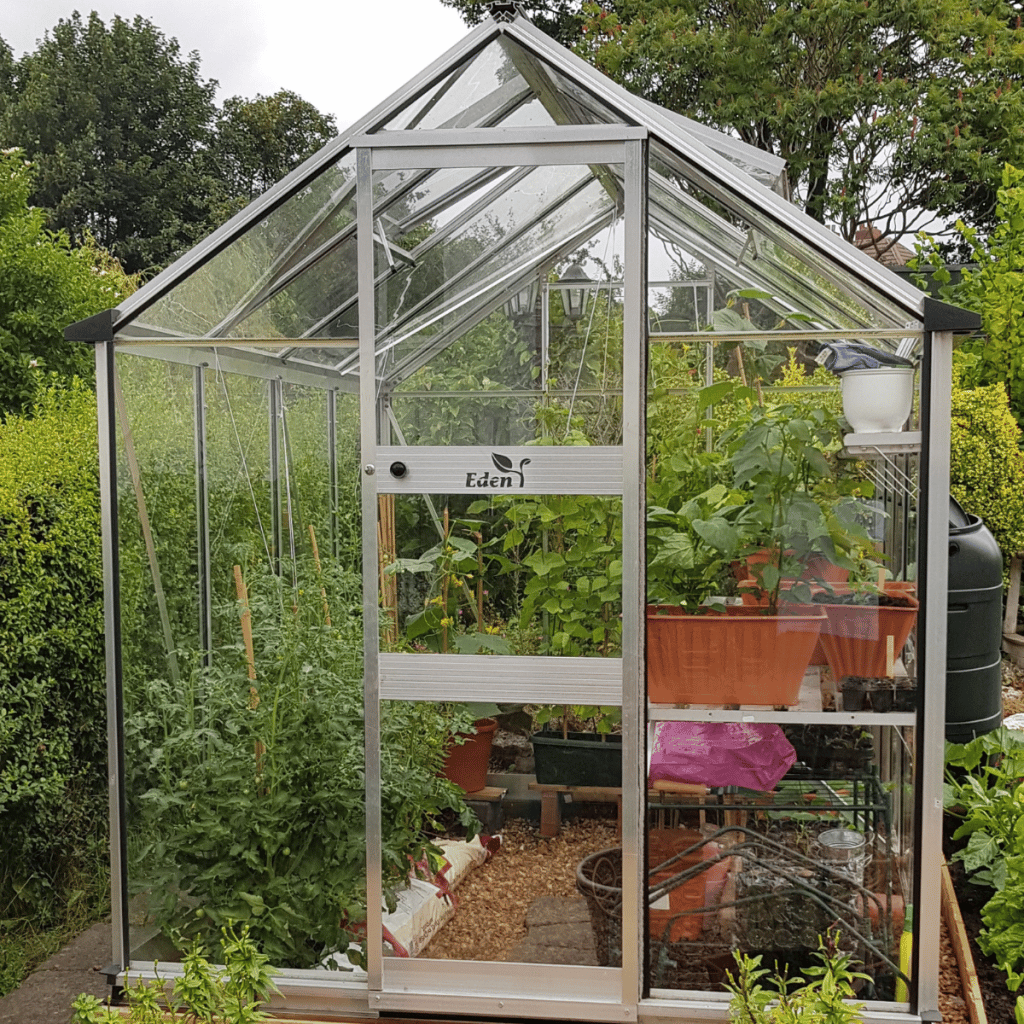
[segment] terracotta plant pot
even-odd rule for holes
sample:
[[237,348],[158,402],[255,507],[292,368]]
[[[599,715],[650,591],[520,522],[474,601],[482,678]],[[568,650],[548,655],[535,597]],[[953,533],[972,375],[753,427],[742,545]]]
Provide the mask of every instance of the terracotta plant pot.
[[443,775],[468,793],[478,792],[486,787],[487,770],[494,736],[499,724],[494,718],[483,718],[474,722],[475,734],[459,734],[467,736],[466,741],[460,744],[453,743],[449,746],[443,770]]
[[[886,594],[906,602],[905,606],[822,604],[829,620],[821,635],[821,644],[833,674],[838,679],[848,676],[883,678],[887,675],[887,637],[893,636],[893,657],[898,658],[916,621],[919,603],[902,585],[894,587],[887,583],[884,588]],[[841,590],[838,584],[834,589]]]
[[670,606],[647,606],[647,680],[649,700],[655,703],[681,703],[795,705],[799,700],[800,686],[822,626],[827,622],[824,610],[815,606],[789,605],[777,616],[762,615],[747,607],[730,607],[724,611],[695,615]]

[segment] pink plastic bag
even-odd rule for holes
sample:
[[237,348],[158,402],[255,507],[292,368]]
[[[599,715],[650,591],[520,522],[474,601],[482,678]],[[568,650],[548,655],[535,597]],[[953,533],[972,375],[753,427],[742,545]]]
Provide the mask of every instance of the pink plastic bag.
[[649,764],[649,784],[663,780],[676,782],[701,783],[711,787],[735,786],[762,791],[771,791],[796,760],[796,754],[779,725],[766,723],[708,723],[667,721],[657,724]]

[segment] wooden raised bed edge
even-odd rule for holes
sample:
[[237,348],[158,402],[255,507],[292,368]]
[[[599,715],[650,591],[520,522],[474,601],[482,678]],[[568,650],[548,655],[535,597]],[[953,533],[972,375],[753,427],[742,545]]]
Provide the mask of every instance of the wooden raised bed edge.
[[942,911],[958,965],[965,1003],[971,1024],[988,1024],[970,945],[946,861],[944,858],[941,867],[941,905]]

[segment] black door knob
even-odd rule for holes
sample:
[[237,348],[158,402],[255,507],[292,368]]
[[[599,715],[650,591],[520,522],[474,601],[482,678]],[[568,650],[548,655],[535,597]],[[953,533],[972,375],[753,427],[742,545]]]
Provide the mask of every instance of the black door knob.
[[391,464],[390,471],[393,477],[400,479],[404,477],[407,472],[407,468],[404,462],[396,461]]

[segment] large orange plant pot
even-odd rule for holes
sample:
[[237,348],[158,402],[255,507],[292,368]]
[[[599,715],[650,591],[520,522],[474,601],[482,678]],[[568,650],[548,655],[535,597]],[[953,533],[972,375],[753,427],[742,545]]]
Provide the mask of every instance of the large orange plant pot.
[[906,606],[896,606],[831,604],[823,605],[828,621],[821,634],[821,645],[833,674],[837,679],[848,676],[882,678],[887,676],[888,637],[893,637],[893,659],[898,658],[916,621],[919,603],[902,585],[892,586],[886,583],[885,592],[906,601]]
[[460,744],[450,743],[447,752],[443,771],[443,775],[468,793],[478,792],[486,787],[487,770],[494,736],[498,727],[498,722],[492,718],[483,718],[474,722],[475,734],[466,734],[466,741]]
[[675,607],[649,605],[647,613],[647,684],[649,700],[655,703],[682,703],[796,705],[799,700],[800,686],[822,627],[827,621],[824,610],[816,606],[789,605],[773,617],[749,607],[730,607],[724,611],[693,615]]

